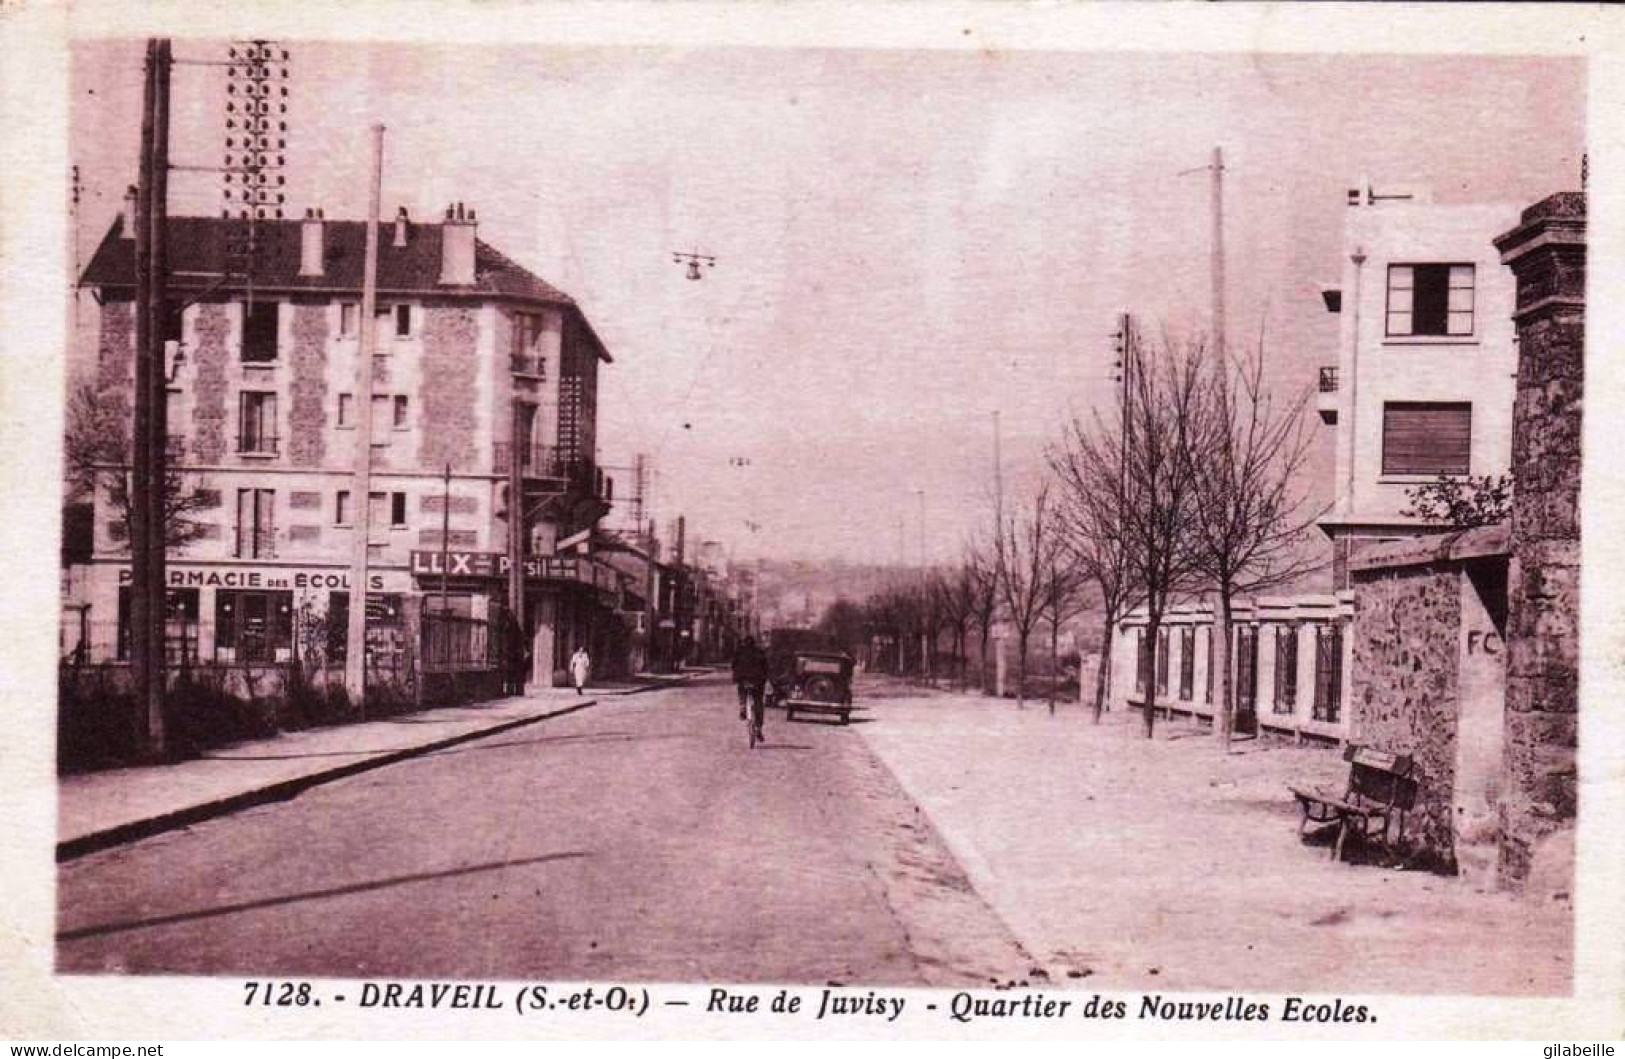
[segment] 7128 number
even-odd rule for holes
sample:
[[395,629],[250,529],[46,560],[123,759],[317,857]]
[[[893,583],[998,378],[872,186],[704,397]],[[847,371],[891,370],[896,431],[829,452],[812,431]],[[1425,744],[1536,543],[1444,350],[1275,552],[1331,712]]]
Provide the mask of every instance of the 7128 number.
[[244,982],[245,994],[245,1006],[255,1005],[285,1007],[299,1007],[319,1005],[319,1000],[312,996],[310,983],[293,983],[257,982]]

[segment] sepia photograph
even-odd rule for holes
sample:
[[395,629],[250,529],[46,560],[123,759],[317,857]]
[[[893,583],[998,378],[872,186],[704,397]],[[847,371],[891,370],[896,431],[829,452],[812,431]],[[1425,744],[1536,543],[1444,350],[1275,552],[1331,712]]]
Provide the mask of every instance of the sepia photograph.
[[1375,1034],[1387,1000],[1563,1001],[1584,993],[1576,914],[1619,899],[1585,885],[1579,823],[1617,773],[1588,775],[1582,727],[1582,468],[1592,107],[1584,49],[1225,48],[1000,44],[972,10],[920,6],[914,38],[596,40],[487,19],[482,37],[338,33],[292,22],[65,34],[64,167],[35,174],[61,202],[59,302],[32,307],[64,335],[47,403],[57,464],[9,474],[45,527],[29,562],[56,566],[56,606],[26,616],[56,647],[39,712],[50,809],[48,977],[64,990],[190,979],[236,1010],[413,1011],[651,1007],[695,1018],[753,1014],[781,987],[799,991],[808,1032],[994,1031],[1020,1018],[1074,1033],[1190,1022]]

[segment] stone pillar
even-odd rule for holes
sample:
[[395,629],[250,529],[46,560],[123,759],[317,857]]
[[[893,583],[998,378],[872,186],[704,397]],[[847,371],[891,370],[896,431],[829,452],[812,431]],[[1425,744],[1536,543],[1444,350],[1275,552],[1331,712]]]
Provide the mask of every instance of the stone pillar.
[[1580,526],[1579,517],[1585,297],[1586,202],[1584,193],[1559,193],[1524,210],[1518,227],[1494,240],[1503,262],[1514,270],[1517,283],[1515,319],[1519,348],[1512,444],[1513,506],[1507,642],[1505,785],[1500,811],[1499,875],[1503,884],[1521,888],[1535,871],[1543,887],[1566,888],[1573,866],[1572,830],[1577,810],[1576,748],[1577,744]]

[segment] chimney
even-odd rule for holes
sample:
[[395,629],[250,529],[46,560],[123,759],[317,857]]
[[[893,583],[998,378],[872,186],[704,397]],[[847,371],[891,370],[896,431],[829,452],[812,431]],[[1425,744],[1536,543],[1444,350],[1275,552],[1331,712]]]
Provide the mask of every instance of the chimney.
[[475,282],[475,248],[476,224],[474,212],[470,209],[465,216],[464,205],[460,202],[448,207],[442,229],[442,269],[439,281],[442,285],[468,286]]
[[409,230],[409,218],[407,208],[400,206],[395,219],[393,244],[394,248],[406,248]]
[[121,220],[121,237],[125,239],[134,239],[136,233],[138,188],[134,185],[128,185],[124,198],[120,216]]
[[324,222],[321,209],[307,209],[301,227],[300,258],[299,277],[321,277],[324,273]]

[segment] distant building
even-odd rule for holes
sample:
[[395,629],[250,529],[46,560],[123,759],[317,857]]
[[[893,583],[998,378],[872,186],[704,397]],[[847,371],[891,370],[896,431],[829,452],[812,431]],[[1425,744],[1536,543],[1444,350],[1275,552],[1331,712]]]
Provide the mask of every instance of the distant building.
[[[528,530],[525,588],[536,683],[548,684],[578,644],[589,643],[620,597],[617,573],[579,550],[555,557],[554,542],[584,536],[609,511],[613,485],[595,464],[597,369],[611,359],[576,302],[477,238],[475,213],[458,205],[436,224],[413,224],[404,214],[381,227],[376,320],[360,320],[365,224],[308,214],[303,221],[257,221],[250,251],[245,221],[179,216],[169,221],[170,298],[181,310],[166,329],[169,453],[187,482],[205,485],[215,507],[203,513],[204,537],[169,556],[169,654],[177,661],[272,663],[292,657],[297,618],[324,621],[332,655],[343,654],[353,536],[366,526],[371,560],[366,605],[382,626],[399,619],[405,599],[485,619],[507,604],[507,520],[524,511]],[[134,369],[134,244],[127,218],[117,220],[80,278],[100,304],[96,388],[129,421]],[[93,546],[69,579],[78,627],[90,630],[89,655],[99,661],[128,654],[130,564],[126,535],[103,491],[95,497]],[[365,500],[351,495],[358,413],[354,395],[360,333],[374,326],[372,492]],[[517,459],[526,495],[508,496],[508,471]]]
[[1318,522],[1333,544],[1334,589],[1347,589],[1349,554],[1363,542],[1403,538],[1428,528],[1404,513],[1410,503],[1405,490],[1445,475],[1503,475],[1509,470],[1516,349],[1513,324],[1514,285],[1491,240],[1518,221],[1516,204],[1435,205],[1422,190],[1374,191],[1367,185],[1348,192],[1342,283],[1323,291],[1328,310],[1342,315],[1337,363],[1320,368],[1319,408],[1322,419],[1336,427],[1336,476],[1333,508]]

